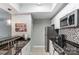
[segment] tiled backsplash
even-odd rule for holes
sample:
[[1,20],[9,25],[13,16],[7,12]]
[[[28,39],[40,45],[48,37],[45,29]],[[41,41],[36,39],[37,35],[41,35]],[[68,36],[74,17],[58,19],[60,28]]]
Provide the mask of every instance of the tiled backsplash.
[[64,28],[66,29],[61,29],[59,30],[59,34],[65,34],[66,36],[66,40],[68,40],[79,44],[79,28]]

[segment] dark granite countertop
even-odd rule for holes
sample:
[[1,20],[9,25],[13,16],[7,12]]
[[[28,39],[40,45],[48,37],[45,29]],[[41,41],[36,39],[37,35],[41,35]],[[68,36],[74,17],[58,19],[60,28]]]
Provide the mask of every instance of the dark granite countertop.
[[21,53],[22,48],[29,43],[30,40],[26,40],[24,41],[19,41],[19,43],[15,50],[16,50],[16,53],[13,55],[17,55],[20,51]]
[[[17,55],[18,53],[21,52],[22,49],[23,47],[28,44],[29,41],[30,41],[30,39],[24,40],[24,39],[19,39],[19,38],[21,38],[20,36],[17,36],[17,37],[11,37],[11,38],[9,37],[9,39],[7,40],[0,41],[0,44],[2,44],[2,45],[0,45],[0,55]],[[13,42],[11,41],[12,38]],[[7,46],[10,45],[10,47]],[[17,41],[15,41],[16,39]],[[6,41],[6,43],[4,43]],[[4,44],[2,44],[3,42]],[[8,43],[7,42],[8,41]],[[18,40],[19,39],[19,40]],[[2,47],[2,48],[1,48]]]
[[8,51],[5,55],[18,55],[21,51],[24,46],[28,44],[30,40],[21,41],[23,40],[19,41],[17,41],[19,42],[15,44],[18,44],[14,47],[13,47],[10,49]]
[[51,39],[53,46],[54,44],[54,49],[61,55],[79,55],[79,44],[77,44],[77,43],[66,40],[64,48],[62,48],[52,40]]
[[11,36],[9,37],[4,37],[0,38],[1,39],[0,42],[2,42],[8,40],[19,37],[21,36],[13,36],[15,37]]
[[76,43],[71,41],[66,40],[66,44],[63,49],[65,54],[70,55],[79,55],[79,44]]

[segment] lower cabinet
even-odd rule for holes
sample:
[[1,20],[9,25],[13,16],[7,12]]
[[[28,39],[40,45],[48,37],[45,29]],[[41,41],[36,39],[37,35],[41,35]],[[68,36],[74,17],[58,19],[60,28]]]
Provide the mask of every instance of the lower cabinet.
[[31,47],[31,41],[25,46],[24,46],[19,54],[22,55],[30,55]]
[[49,40],[49,54],[52,55],[54,54],[54,48],[51,40]]
[[59,53],[58,52],[54,50],[54,47],[51,40],[49,40],[49,54],[52,55],[59,55]]
[[54,55],[58,55],[60,54],[56,51],[55,50]]
[[22,55],[20,51],[18,55]]

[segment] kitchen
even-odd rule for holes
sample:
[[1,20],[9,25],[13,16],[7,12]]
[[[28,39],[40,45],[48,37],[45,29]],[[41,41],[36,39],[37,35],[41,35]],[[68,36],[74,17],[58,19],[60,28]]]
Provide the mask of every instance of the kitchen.
[[1,26],[0,30],[1,34],[0,35],[0,55],[79,55],[79,39],[78,41],[79,37],[78,37],[79,35],[79,30],[78,25],[79,27],[78,23],[79,24],[78,18],[79,12],[79,3],[39,3],[41,4],[35,3],[0,3],[0,16],[1,14],[0,21],[0,28]]
[[[64,34],[65,36],[66,42],[65,40],[66,46],[65,51],[66,51],[65,53],[69,55],[75,55],[79,53],[77,53],[78,51],[78,45],[79,47],[78,42],[78,4],[70,4],[68,5],[64,8],[63,9],[60,13],[59,11],[59,13],[56,17],[52,18],[56,20],[52,20],[52,24],[54,21],[55,27],[56,28],[61,28],[59,30],[59,34]],[[56,25],[59,24],[61,25]],[[77,12],[77,13],[76,14],[76,12]],[[66,17],[67,17],[68,18],[66,18]],[[59,19],[60,19],[60,20],[59,21]],[[67,22],[66,20],[67,19]],[[69,21],[69,19],[70,19],[70,20]],[[64,50],[64,47],[63,48]],[[67,48],[67,47],[68,47],[69,48]],[[62,50],[62,49],[61,48],[61,50]],[[66,50],[67,49],[67,51]]]

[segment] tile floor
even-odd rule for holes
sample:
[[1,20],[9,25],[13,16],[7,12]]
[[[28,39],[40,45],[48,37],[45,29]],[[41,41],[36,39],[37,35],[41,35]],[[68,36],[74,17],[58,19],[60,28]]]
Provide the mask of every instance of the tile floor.
[[31,55],[49,55],[49,53],[45,52],[45,48],[35,47],[37,48],[32,48],[32,52]]

